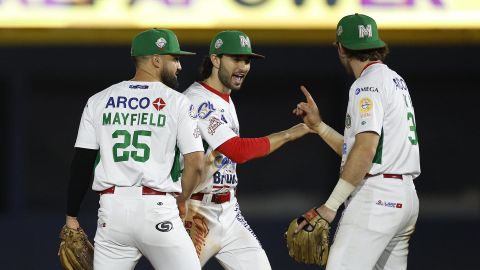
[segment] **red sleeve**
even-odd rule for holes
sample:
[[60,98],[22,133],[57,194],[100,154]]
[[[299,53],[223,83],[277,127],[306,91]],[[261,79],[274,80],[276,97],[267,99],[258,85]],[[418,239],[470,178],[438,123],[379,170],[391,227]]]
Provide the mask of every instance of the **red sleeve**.
[[228,140],[219,146],[216,150],[226,156],[233,161],[240,164],[246,162],[250,160],[264,156],[268,154],[270,150],[270,142],[267,137],[255,138],[241,138],[237,136]]

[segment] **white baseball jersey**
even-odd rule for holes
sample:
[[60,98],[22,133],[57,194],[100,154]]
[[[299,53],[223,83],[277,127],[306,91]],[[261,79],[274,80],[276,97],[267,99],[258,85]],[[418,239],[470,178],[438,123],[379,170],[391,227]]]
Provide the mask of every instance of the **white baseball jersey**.
[[380,63],[375,63],[367,67],[353,84],[350,89],[345,125],[342,161],[342,169],[355,141],[355,135],[362,132],[373,131],[379,134],[380,138],[373,164],[368,173],[373,175],[386,173],[393,174],[412,175],[415,179],[420,173],[419,147],[413,106],[408,89],[404,80],[397,73]]
[[177,145],[182,155],[197,151],[203,151],[202,143],[198,129],[193,107],[187,97],[173,90],[160,82],[147,82],[123,81],[108,88],[96,94],[89,99],[82,116],[75,147],[91,149],[100,149],[100,159],[95,168],[95,174],[92,190],[100,191],[115,186],[147,186],[154,189],[166,192],[181,192],[181,185],[175,184],[171,176],[171,171]]
[[[208,150],[205,152],[208,154],[226,141],[236,136],[239,136],[239,124],[234,104],[231,97],[226,100],[216,93],[214,93],[215,90],[206,88],[201,84],[195,81],[184,93],[190,100],[196,109],[198,121],[198,126],[203,139],[208,145]],[[217,169],[212,175],[198,186],[195,192],[210,193],[222,193],[235,188],[238,182],[236,171],[236,163],[221,154],[215,158],[214,163]]]

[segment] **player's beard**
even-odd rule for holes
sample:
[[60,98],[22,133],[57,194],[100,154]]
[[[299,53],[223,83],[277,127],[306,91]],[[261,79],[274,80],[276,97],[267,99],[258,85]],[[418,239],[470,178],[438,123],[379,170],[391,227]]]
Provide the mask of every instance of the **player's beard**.
[[167,86],[175,90],[177,90],[179,89],[179,85],[178,80],[176,74],[176,72],[172,73],[168,71],[168,69],[164,67],[161,72],[161,74],[162,82]]
[[240,89],[244,79],[245,79],[246,75],[245,73],[245,76],[239,85],[234,85],[232,82],[232,75],[234,74],[230,74],[225,68],[224,69],[221,63],[220,64],[218,74],[219,79],[222,84],[227,88],[233,90],[238,90]]

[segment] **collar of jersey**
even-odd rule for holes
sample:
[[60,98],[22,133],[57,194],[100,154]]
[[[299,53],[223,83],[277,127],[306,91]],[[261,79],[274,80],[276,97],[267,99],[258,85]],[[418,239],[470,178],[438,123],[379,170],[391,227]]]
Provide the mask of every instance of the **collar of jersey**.
[[201,85],[206,89],[222,98],[224,100],[228,103],[229,103],[229,101],[230,95],[226,94],[224,94],[220,92],[212,87],[203,82],[197,82]]
[[382,64],[382,62],[380,61],[376,61],[368,63],[364,68],[363,67],[360,77],[366,69],[371,66],[375,64]]

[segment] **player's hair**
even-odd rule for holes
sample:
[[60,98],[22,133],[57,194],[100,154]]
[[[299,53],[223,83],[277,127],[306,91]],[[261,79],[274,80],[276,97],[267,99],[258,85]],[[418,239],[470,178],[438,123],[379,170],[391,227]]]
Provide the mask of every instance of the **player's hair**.
[[[201,81],[205,80],[209,77],[211,76],[213,65],[212,63],[209,55],[208,55],[204,57],[202,64],[199,69],[199,73],[198,80]],[[223,56],[221,55],[216,55],[220,58]]]
[[389,49],[387,45],[385,47],[381,48],[370,49],[364,50],[351,50],[344,47],[343,48],[348,58],[354,58],[358,60],[363,62],[368,60],[371,61],[384,61],[389,52]]

